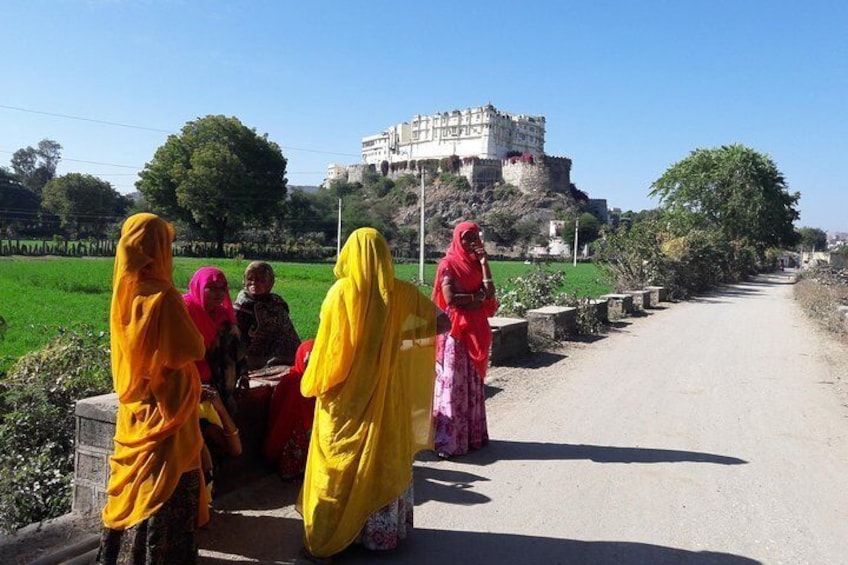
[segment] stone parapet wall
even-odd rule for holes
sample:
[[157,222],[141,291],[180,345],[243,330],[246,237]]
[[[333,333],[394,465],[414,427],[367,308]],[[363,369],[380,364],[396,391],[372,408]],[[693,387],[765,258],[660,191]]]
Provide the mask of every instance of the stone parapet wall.
[[84,516],[91,516],[100,512],[106,501],[106,489],[109,477],[109,465],[108,460],[114,449],[114,436],[118,402],[117,395],[113,393],[84,399],[77,402],[75,409],[76,424],[75,451],[75,469],[72,496],[72,510]]

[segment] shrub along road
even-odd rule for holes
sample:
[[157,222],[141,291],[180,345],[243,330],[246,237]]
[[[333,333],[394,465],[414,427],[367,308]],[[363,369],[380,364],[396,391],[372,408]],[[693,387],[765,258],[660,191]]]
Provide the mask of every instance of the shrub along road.
[[[488,409],[491,444],[480,452],[448,462],[425,456],[415,465],[415,531],[400,549],[382,558],[354,547],[336,558],[334,563],[541,563],[655,565],[844,564],[848,534],[848,413],[845,375],[848,359],[843,346],[819,331],[793,302],[790,275],[761,277],[694,300],[662,307],[623,321],[603,338],[591,343],[568,343],[560,352],[537,355],[520,367],[496,368],[491,375]],[[219,509],[202,538],[203,562],[254,561],[269,563],[298,563],[302,526],[292,504],[299,486],[270,477],[216,501]]]

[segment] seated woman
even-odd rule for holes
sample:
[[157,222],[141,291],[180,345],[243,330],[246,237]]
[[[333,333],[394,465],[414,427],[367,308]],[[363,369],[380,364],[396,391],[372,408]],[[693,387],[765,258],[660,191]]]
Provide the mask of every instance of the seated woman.
[[283,376],[275,387],[270,401],[268,426],[263,445],[263,452],[266,458],[272,462],[280,476],[285,479],[296,478],[304,473],[315,407],[315,398],[304,398],[300,391],[301,378],[306,368],[314,340],[307,340],[298,347],[294,366]]
[[223,454],[235,457],[242,453],[242,445],[238,429],[226,409],[217,390],[210,386],[203,386],[201,390],[201,401],[199,409],[199,414],[204,442],[201,452],[201,466],[207,491],[207,499],[211,501],[214,491],[214,478],[216,466],[212,453]]
[[252,371],[282,365],[290,366],[294,364],[296,351],[301,341],[289,315],[289,306],[281,296],[271,292],[275,281],[274,272],[270,264],[259,261],[249,263],[244,273],[243,288],[238,294],[235,304],[236,319],[246,348],[247,370]]
[[[188,293],[183,295],[189,314],[203,337],[206,353],[204,358],[195,361],[197,366],[202,386],[200,417],[205,446],[208,451],[204,457],[204,472],[210,475],[218,460],[227,456],[239,456],[242,450],[237,430],[225,404],[233,399],[234,379],[228,378],[222,367],[222,360],[230,360],[227,364],[234,368],[237,360],[225,351],[224,343],[238,342],[239,333],[225,275],[219,268],[209,266],[198,269],[190,281]],[[207,475],[207,482],[212,478]]]

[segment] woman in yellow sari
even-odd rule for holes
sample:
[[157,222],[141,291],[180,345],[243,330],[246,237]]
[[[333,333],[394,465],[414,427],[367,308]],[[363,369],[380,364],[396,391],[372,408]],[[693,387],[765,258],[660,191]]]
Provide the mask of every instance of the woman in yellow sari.
[[431,408],[435,373],[435,334],[449,330],[449,320],[415,285],[395,279],[389,247],[382,235],[371,227],[354,230],[341,251],[333,272],[337,279],[322,303],[320,322],[310,362],[301,380],[302,395],[318,399],[303,485],[297,506],[304,518],[305,550],[311,558],[329,558],[357,540],[370,549],[392,549],[411,527],[412,503],[411,483],[413,458],[418,451],[432,448]]
[[132,215],[123,225],[115,259],[110,319],[113,384],[119,401],[107,501],[102,516],[104,527],[98,561],[104,563],[196,563],[198,552],[196,533],[200,512],[207,508],[198,501],[201,495],[200,452],[202,445],[198,414],[200,382],[194,361],[204,356],[203,338],[196,328],[179,293],[172,283],[172,243],[175,235],[172,226],[154,214]]

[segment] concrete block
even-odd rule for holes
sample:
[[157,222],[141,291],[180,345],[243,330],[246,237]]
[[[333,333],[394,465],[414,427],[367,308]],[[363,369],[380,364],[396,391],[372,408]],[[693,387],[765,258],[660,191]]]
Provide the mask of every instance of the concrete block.
[[76,451],[75,474],[75,480],[81,483],[84,481],[88,484],[97,485],[105,488],[108,480],[108,453],[96,453],[86,452],[84,446],[80,446]]
[[526,355],[529,350],[528,333],[528,321],[523,319],[500,317],[493,317],[488,320],[494,336],[490,350],[490,364],[497,365]]
[[633,309],[638,311],[651,308],[651,302],[650,291],[646,290],[629,290],[624,293],[629,294],[633,297]]
[[625,317],[633,312],[633,295],[623,293],[619,294],[613,293],[611,294],[602,295],[600,298],[608,301],[608,318],[612,321]]
[[669,292],[667,288],[662,286],[647,286],[646,289],[652,291],[652,304],[656,304],[660,302],[669,302]]
[[563,339],[569,335],[576,334],[578,329],[577,320],[578,313],[577,308],[573,307],[547,306],[541,308],[528,310],[526,314],[528,325],[528,330],[530,334],[539,336],[550,339],[559,340]]
[[609,323],[609,300],[601,298],[599,299],[591,299],[588,301],[589,305],[594,306],[595,310],[595,314],[598,321],[602,323]]

